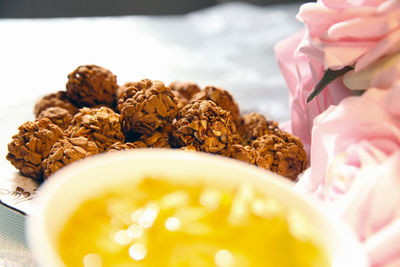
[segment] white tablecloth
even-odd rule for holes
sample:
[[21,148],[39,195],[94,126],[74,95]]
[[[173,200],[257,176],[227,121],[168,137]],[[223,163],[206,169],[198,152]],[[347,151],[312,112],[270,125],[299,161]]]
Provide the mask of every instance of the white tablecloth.
[[[138,16],[91,18],[0,20],[0,82],[2,95],[0,99],[1,138],[0,145],[0,161],[5,165],[6,146],[19,125],[25,121],[33,119],[32,109],[36,100],[44,94],[64,89],[68,73],[83,64],[96,64],[106,67],[116,74],[119,84],[144,78],[157,79],[168,83],[174,80],[192,80],[202,86],[209,85],[221,86],[230,91],[238,102],[242,111],[251,111],[256,110],[279,122],[289,119],[289,113],[286,86],[277,66],[273,51],[273,44],[299,30],[301,26],[294,18],[300,5],[296,4],[261,7],[240,3],[228,3],[180,16]],[[0,206],[0,266],[33,266],[25,235],[24,217]]]

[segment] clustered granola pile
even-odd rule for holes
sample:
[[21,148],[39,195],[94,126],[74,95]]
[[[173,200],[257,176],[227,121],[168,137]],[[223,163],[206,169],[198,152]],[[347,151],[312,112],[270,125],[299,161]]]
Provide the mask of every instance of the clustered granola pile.
[[145,79],[135,82],[128,82],[118,87],[116,76],[105,68],[94,65],[84,65],[79,67],[68,75],[66,90],[44,96],[34,107],[35,121],[29,121],[20,126],[8,146],[7,158],[23,175],[36,179],[45,179],[64,166],[80,159],[104,152],[142,148],[174,148],[212,153],[240,160],[272,171],[293,180],[306,169],[308,163],[306,153],[300,140],[296,137],[279,129],[278,124],[257,113],[241,115],[238,105],[229,92],[219,87],[209,86],[202,89],[196,84],[191,82],[174,82],[167,86],[161,81]]

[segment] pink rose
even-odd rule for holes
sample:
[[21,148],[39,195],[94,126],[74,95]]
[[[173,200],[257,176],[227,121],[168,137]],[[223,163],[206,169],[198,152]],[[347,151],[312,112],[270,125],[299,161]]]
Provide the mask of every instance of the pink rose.
[[355,71],[358,71],[368,66],[385,55],[389,55],[400,51],[399,45],[400,41],[400,2],[396,0],[325,0],[314,3],[303,4],[297,17],[300,21],[304,22],[307,30],[307,37],[308,43],[299,48],[300,52],[307,54],[316,58],[324,64],[324,69],[338,69],[355,64]]
[[329,207],[332,211],[346,219],[364,243],[372,266],[396,266],[400,261],[400,116],[400,80],[389,90],[370,89],[360,97],[349,97],[345,99],[337,106],[331,106],[315,119],[312,136],[310,168],[300,180],[296,186],[297,190],[314,194]]
[[[363,90],[371,87],[382,88],[389,88],[395,80],[400,77],[400,1],[396,0],[324,0],[314,3],[303,4],[297,18],[305,24],[305,29],[291,37],[278,43],[275,48],[279,65],[290,90],[290,102],[292,121],[292,132],[301,138],[307,149],[311,141],[311,132],[314,118],[325,110],[331,105],[337,105],[342,99],[355,93],[348,89]],[[346,74],[344,79],[341,77],[335,80],[326,87],[319,96],[307,104],[306,100],[327,69],[338,70],[348,66],[355,68]]]

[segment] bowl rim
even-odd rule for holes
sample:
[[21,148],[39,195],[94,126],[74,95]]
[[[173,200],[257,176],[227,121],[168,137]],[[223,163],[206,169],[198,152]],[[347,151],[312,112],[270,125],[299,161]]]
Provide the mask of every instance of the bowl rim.
[[[357,262],[357,265],[345,265],[348,266],[368,266],[367,261],[366,254],[355,234],[345,222],[336,216],[327,212],[325,207],[312,196],[295,191],[293,182],[276,174],[243,162],[225,157],[202,152],[197,152],[167,149],[136,149],[127,151],[120,151],[109,153],[104,153],[76,162],[64,167],[54,174],[52,178],[44,182],[37,192],[36,199],[38,207],[36,211],[37,212],[27,217],[27,231],[28,243],[33,253],[35,260],[43,266],[64,266],[55,248],[51,246],[51,242],[46,229],[46,220],[44,215],[48,212],[49,204],[54,195],[63,191],[63,184],[75,178],[68,178],[78,176],[84,172],[89,171],[98,166],[104,166],[118,162],[129,161],[137,159],[143,160],[154,159],[164,159],[168,160],[177,159],[183,160],[187,162],[195,162],[200,161],[204,164],[210,164],[217,168],[227,168],[231,171],[236,169],[249,173],[249,177],[254,180],[259,180],[260,183],[266,183],[282,191],[290,192],[292,199],[293,197],[301,202],[324,220],[328,222],[329,226],[337,232],[346,236],[346,240],[340,237],[351,250],[355,252],[352,264]],[[332,266],[342,267],[343,262],[333,262]],[[278,202],[282,202],[279,198]]]

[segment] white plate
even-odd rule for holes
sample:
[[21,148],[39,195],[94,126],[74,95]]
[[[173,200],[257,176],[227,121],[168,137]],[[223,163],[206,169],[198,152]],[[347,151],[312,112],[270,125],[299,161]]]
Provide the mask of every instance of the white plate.
[[38,188],[38,183],[32,179],[27,177],[22,176],[14,170],[2,171],[2,176],[0,180],[0,204],[10,209],[23,215],[32,215],[35,211],[35,206],[32,200],[34,198],[36,189]]

